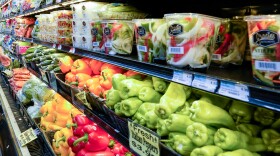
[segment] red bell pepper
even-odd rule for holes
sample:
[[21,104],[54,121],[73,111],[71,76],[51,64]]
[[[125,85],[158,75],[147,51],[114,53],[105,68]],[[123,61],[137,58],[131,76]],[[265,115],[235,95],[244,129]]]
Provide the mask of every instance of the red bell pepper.
[[73,118],[73,124],[69,124],[65,125],[69,128],[72,127],[73,129],[73,135],[76,136],[80,137],[84,135],[83,127],[87,125],[95,125],[93,124],[97,125],[90,120],[84,115],[80,114],[79,114],[77,115]]
[[94,60],[92,59],[89,64],[90,67],[94,75],[100,75],[101,69],[101,67],[104,63],[100,61]]
[[280,44],[279,42],[276,46],[276,60],[279,61],[280,59]]
[[113,153],[109,151],[105,151],[93,152],[89,152],[83,149],[84,150],[82,150],[76,155],[79,156],[115,156],[114,153]]
[[231,34],[227,33],[225,34],[225,38],[223,42],[220,46],[214,53],[215,54],[221,54],[223,56],[224,53],[228,50],[233,39],[233,36]]
[[70,147],[71,147],[72,152],[77,153],[82,150],[85,146],[85,142],[79,142],[78,144],[74,145],[74,142],[78,139],[80,139],[76,136],[71,136],[73,137],[69,137],[67,141],[67,142],[69,146]]

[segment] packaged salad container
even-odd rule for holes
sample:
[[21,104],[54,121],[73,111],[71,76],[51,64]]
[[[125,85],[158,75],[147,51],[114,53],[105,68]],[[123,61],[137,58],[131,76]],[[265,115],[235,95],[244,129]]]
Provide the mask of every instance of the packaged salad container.
[[228,64],[241,65],[243,61],[248,36],[247,31],[247,25],[246,21],[244,21],[242,17],[235,17],[231,19],[226,19],[222,20],[216,42],[215,50],[212,56],[212,63],[221,67],[226,67]]
[[248,28],[249,41],[251,53],[252,61],[252,69],[254,78],[263,83],[267,85],[276,87],[280,87],[280,45],[279,41],[280,31],[280,15],[251,15],[244,18],[247,22]]
[[114,55],[117,54],[128,55],[132,53],[134,34],[134,24],[132,21],[126,20],[104,20],[103,22],[102,20],[102,25],[104,44],[104,50],[106,54]]
[[83,18],[82,5],[83,4],[79,3],[77,4],[73,4],[70,6],[73,14],[73,19],[75,20],[82,19]]
[[166,60],[166,34],[167,30],[166,27],[166,23],[164,19],[134,19],[133,21],[135,24],[135,33],[138,56],[138,61],[149,62],[157,62],[153,60]]
[[103,42],[102,41],[102,37],[103,33],[101,21],[97,20],[92,22],[89,24],[91,24],[91,28],[92,42],[93,51],[97,51],[99,52],[103,50],[103,51],[105,50],[101,48],[105,46],[102,46]]
[[95,20],[100,19],[98,14],[99,10],[105,5],[109,3],[101,2],[84,2],[82,3],[81,3],[83,19],[90,20]]
[[164,16],[166,20],[167,24],[167,63],[173,66],[181,68],[188,67],[191,69],[202,69],[204,70],[208,68],[210,64],[212,55],[214,48],[220,24],[221,24],[221,19],[214,17],[204,15],[200,14],[190,13],[175,13],[173,14],[165,14]]

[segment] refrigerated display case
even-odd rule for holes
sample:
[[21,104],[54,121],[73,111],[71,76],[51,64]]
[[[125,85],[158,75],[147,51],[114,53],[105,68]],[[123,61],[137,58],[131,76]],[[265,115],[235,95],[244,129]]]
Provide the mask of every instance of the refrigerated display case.
[[[135,155],[199,155],[206,151],[214,155],[252,155],[257,153],[261,155],[278,155],[280,104],[279,100],[280,90],[275,86],[264,84],[253,77],[254,70],[251,61],[246,61],[243,57],[251,42],[230,39],[237,36],[244,39],[245,30],[244,25],[226,23],[230,20],[218,21],[223,18],[241,17],[260,14],[278,14],[279,2],[271,0],[265,3],[261,1],[232,1],[216,4],[199,0],[195,1],[188,1],[189,5],[181,5],[181,1],[164,1],[159,8],[157,4],[151,4],[147,1],[141,1],[114,3],[116,1],[105,1],[94,13],[94,20],[87,19],[88,2],[78,1],[66,1],[62,0],[38,4],[35,8],[27,6],[10,15],[11,7],[8,2],[3,4],[1,33],[5,36],[4,47],[13,59],[21,62],[20,66],[39,78],[47,86],[59,94],[114,138]],[[54,155],[60,152],[53,143],[55,139],[54,133],[45,133],[45,128],[40,127],[42,120],[34,118],[38,113],[29,113],[34,107],[41,108],[48,102],[44,101],[41,105],[24,105],[21,100],[15,95],[15,91],[20,90],[24,86],[18,88],[12,78],[8,78],[6,74],[2,74],[3,81],[9,79],[5,84],[9,91],[16,103],[17,109],[26,121],[25,128],[30,127],[40,130],[34,145],[40,144],[40,155]],[[13,29],[17,27],[17,23],[7,24],[11,23],[11,19],[21,17],[33,17],[37,16],[35,36],[27,38],[17,34],[13,35]],[[53,19],[53,14],[59,14],[67,19],[67,30],[60,25],[59,29],[46,30]],[[11,47],[14,40],[32,44],[20,53]],[[236,53],[235,49],[241,49],[240,56],[236,56],[238,63],[226,62],[221,65],[221,59]],[[144,22],[128,29],[121,21],[138,22],[145,18]],[[216,66],[210,61],[212,53],[218,54],[220,58]],[[145,21],[156,19],[165,19],[164,14],[169,22],[165,24]],[[169,54],[162,54],[160,59],[149,55],[158,53],[163,50]],[[64,15],[60,10],[73,10],[73,16]],[[31,152],[34,141],[26,146]],[[275,32],[277,37],[278,26],[269,29]],[[143,137],[139,132],[152,136],[148,139]],[[279,44],[276,37],[272,46]],[[269,71],[261,74],[271,73],[274,77],[280,78]],[[112,147],[108,147],[112,153],[116,155]],[[220,53],[220,49],[224,50],[225,56]],[[13,147],[17,148],[21,146],[14,143]],[[37,88],[32,88],[37,92],[42,92]],[[27,82],[20,82],[23,86]],[[229,40],[233,42],[222,43]],[[272,82],[279,81],[274,78]],[[31,102],[37,101],[30,98]],[[246,43],[247,49],[243,47]],[[9,100],[8,104],[13,105]],[[166,61],[162,57],[167,57]]]

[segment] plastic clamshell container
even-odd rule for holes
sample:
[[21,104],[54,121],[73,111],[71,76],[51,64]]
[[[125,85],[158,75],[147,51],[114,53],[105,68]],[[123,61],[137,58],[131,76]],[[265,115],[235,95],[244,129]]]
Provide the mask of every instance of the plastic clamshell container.
[[254,78],[259,81],[266,85],[276,87],[280,87],[280,42],[280,14],[276,15],[257,15],[245,16],[243,20],[247,21],[249,42],[252,60],[252,69]]
[[78,35],[82,35],[82,22],[78,20],[73,20],[72,22],[72,26],[73,34]]
[[98,13],[101,7],[109,3],[101,2],[83,2],[82,4],[81,2],[82,14],[82,18],[88,20],[95,20],[100,19]]
[[81,34],[83,35],[87,35],[92,33],[90,33],[91,31],[91,23],[90,25],[91,21],[85,20],[83,21],[82,22],[82,26],[81,31],[82,29]]
[[57,35],[63,37],[71,37],[72,35],[72,29],[58,29],[57,31]]
[[81,37],[81,48],[84,49],[88,50],[92,50],[93,46],[92,48],[92,36],[90,35],[85,35]]
[[92,45],[93,49],[91,50],[95,51],[99,51],[98,52],[102,51],[102,47],[101,49],[103,43],[102,42],[102,36],[103,34],[101,21],[97,20],[98,21],[94,21],[90,23],[91,27],[91,28],[90,32],[91,30],[92,40]]
[[115,55],[115,54],[128,55],[132,53],[134,34],[134,24],[132,21],[128,20],[103,20],[102,22],[102,26],[104,42],[104,50],[106,54]]
[[60,29],[72,29],[72,21],[68,20],[58,20],[57,23],[57,28]]
[[246,21],[243,20],[243,17],[235,17],[231,19],[223,19],[220,26],[219,33],[217,37],[215,48],[215,50],[212,56],[212,63],[215,65],[222,67],[226,67],[228,64],[241,65],[243,61],[244,56],[247,43],[248,36],[247,31],[247,25]]
[[135,23],[135,27],[134,27],[136,43],[138,55],[138,60],[144,62],[154,62],[154,59],[165,60],[166,60],[166,36],[165,36],[167,31],[166,27],[166,23],[164,19],[135,19],[131,20]]
[[82,4],[80,3],[78,4],[73,4],[70,6],[73,14],[73,19],[76,20],[84,18],[83,17],[82,8]]
[[72,38],[70,37],[59,37],[61,36],[57,37],[57,42],[58,44],[71,45],[72,43]]
[[209,16],[201,14],[191,13],[174,13],[172,14],[165,14],[164,17],[166,19],[167,25],[167,63],[173,66],[177,67],[182,68],[186,67],[194,70],[197,69],[207,70],[210,64],[212,55],[214,48],[219,28],[221,23],[221,19],[216,17]]
[[82,36],[78,35],[73,35],[72,38],[73,47],[77,48],[81,48]]

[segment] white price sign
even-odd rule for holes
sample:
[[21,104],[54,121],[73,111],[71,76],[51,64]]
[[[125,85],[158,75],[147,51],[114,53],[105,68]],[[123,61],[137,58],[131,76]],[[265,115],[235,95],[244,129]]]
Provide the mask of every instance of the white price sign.
[[105,44],[105,47],[110,48],[112,47],[112,42],[111,41],[107,41]]
[[54,44],[53,43],[52,48],[56,48],[56,44]]
[[218,81],[215,79],[204,76],[196,75],[195,74],[194,79],[192,82],[192,86],[196,88],[197,88],[211,92],[215,92],[216,89],[218,85]]
[[240,84],[238,84],[230,82],[221,81],[220,87],[218,91],[218,94],[226,96],[237,99],[248,102],[249,100],[249,98],[248,98],[250,94],[249,95],[249,90],[247,86]]
[[32,37],[31,42],[34,43],[34,39]]
[[174,70],[173,75],[172,81],[176,82],[190,86],[191,86],[192,82],[193,76],[192,74],[186,73],[182,71],[175,71]]
[[20,134],[18,137],[19,142],[21,146],[25,146],[27,144],[31,142],[37,138],[37,136],[33,129],[31,128],[29,128],[29,129]]
[[160,137],[154,132],[138,124],[134,123],[130,120],[128,120],[129,138],[129,144],[130,148],[136,152],[140,155],[153,156],[160,156],[160,150],[159,145]]
[[58,46],[59,51],[60,50],[62,49],[62,45],[60,43]]
[[75,53],[75,48],[72,47],[69,51],[71,53]]

